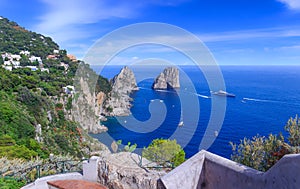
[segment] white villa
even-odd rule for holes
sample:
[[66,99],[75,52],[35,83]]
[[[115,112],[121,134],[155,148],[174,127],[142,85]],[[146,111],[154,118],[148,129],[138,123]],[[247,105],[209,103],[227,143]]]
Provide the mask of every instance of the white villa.
[[23,55],[21,54],[28,56],[30,55],[30,52],[26,50],[27,51],[23,51],[23,50],[18,54]]
[[4,61],[4,65],[7,66],[18,66],[20,65],[20,61],[21,57],[20,55],[16,55],[8,53],[4,53],[2,54],[1,55],[1,56]]
[[55,54],[59,54],[59,50],[55,50],[57,49],[53,50],[54,55]]
[[75,93],[75,89],[74,86],[68,85],[65,87],[63,87],[65,93],[68,94],[74,94]]
[[[19,53],[20,55],[13,54],[9,53],[5,53],[1,54],[1,58],[4,60],[4,64],[5,65],[1,66],[7,70],[12,71],[13,68],[22,68],[22,66],[20,66],[21,55],[24,55],[29,56],[30,54],[30,52],[28,51],[22,51]],[[40,64],[42,64],[43,63],[41,57],[32,56],[30,57],[29,58],[30,62],[34,62],[36,61]],[[28,68],[29,68],[33,71],[35,71],[39,69],[37,66],[24,66]],[[42,73],[43,72],[48,72],[49,74],[49,69],[45,68],[41,68]]]
[[42,64],[42,61],[41,57],[32,56],[29,58],[30,62],[33,62],[38,61],[39,64]]

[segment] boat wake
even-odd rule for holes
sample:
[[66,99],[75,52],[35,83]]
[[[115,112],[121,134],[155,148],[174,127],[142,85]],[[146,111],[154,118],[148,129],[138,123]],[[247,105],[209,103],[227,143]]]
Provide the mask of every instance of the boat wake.
[[[207,99],[211,98],[211,96],[208,96],[200,94],[187,91],[185,91],[181,90],[180,92],[182,93],[186,93],[198,96],[199,97]],[[167,90],[159,89],[154,91],[165,93],[177,93],[177,91]],[[154,89],[143,87],[139,87],[139,89],[146,90],[152,90]]]
[[242,101],[243,102],[249,101],[262,102],[279,102],[277,101],[263,99],[247,98],[243,98]]
[[157,89],[159,90],[155,90],[155,91],[169,93],[174,93],[174,91],[167,90]]
[[195,94],[195,95],[206,99],[212,98],[211,97],[203,95],[196,93]]

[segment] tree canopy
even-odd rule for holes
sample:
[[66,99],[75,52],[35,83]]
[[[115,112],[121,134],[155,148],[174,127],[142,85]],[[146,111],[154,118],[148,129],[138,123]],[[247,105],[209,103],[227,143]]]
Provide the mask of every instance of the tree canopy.
[[294,118],[290,118],[287,123],[284,129],[289,133],[288,139],[289,143],[285,141],[285,139],[281,133],[277,135],[270,134],[268,137],[260,136],[256,136],[251,139],[244,138],[238,145],[231,143],[232,148],[233,152],[231,159],[235,161],[261,171],[267,171],[271,167],[286,154],[296,153],[300,153],[300,135],[299,137],[300,129],[300,120],[298,116]]
[[143,157],[144,157],[163,166],[166,166],[171,163],[173,166],[177,166],[184,162],[185,160],[185,152],[177,142],[176,140],[164,139],[154,139],[148,147],[143,150]]

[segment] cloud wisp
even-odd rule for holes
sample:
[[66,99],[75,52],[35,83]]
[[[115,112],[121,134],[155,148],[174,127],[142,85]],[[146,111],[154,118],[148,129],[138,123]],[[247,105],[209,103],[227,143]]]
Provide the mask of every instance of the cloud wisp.
[[287,7],[293,10],[297,10],[300,11],[300,1],[298,0],[276,0],[286,5],[287,6],[289,6]]
[[175,6],[182,3],[186,2],[187,0],[166,1],[158,0],[152,1],[147,3],[136,0],[130,1],[119,1],[115,2],[106,0],[97,1],[99,0],[65,0],[58,3],[54,1],[50,0],[39,0],[45,4],[46,10],[45,14],[40,16],[40,22],[37,24],[35,29],[40,32],[53,36],[59,42],[64,42],[72,39],[85,38],[93,34],[92,30],[91,32],[86,31],[86,26],[90,24],[94,24],[98,23],[102,21],[113,19],[124,19],[133,18],[137,16],[145,7],[150,5],[163,6]]
[[60,1],[59,3],[49,0],[41,0],[47,8],[46,13],[40,17],[40,22],[36,26],[36,30],[46,34],[51,35],[55,38],[60,42],[67,41],[71,39],[85,38],[86,36],[92,34],[84,29],[83,25],[86,25],[96,23],[100,21],[112,18],[127,18],[131,17],[134,13],[132,10],[136,8],[132,6],[130,8],[129,5],[125,3],[115,4],[109,4],[104,1],[90,0],[70,0]]
[[230,41],[247,40],[257,38],[275,38],[296,37],[300,37],[300,27],[279,27],[277,28],[271,28],[257,29],[247,30],[233,31],[216,33],[204,34],[199,34],[197,35],[202,41],[207,42],[215,42]]

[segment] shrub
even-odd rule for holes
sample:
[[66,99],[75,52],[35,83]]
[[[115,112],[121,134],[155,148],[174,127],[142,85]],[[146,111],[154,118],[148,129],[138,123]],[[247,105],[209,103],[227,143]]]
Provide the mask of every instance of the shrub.
[[185,161],[185,152],[177,142],[176,140],[164,139],[156,139],[151,142],[151,144],[146,148],[144,148],[143,153],[143,157],[144,157],[163,166],[166,166],[170,163],[175,166],[179,165]]
[[13,178],[0,178],[0,188],[3,189],[18,189],[25,185],[25,181],[18,181]]
[[231,142],[230,143],[232,147],[233,153],[231,156],[231,159],[237,162],[248,166],[261,171],[266,171],[270,168],[279,160],[286,154],[295,153],[300,153],[300,146],[299,148],[300,140],[299,136],[300,130],[300,121],[297,115],[295,118],[290,118],[288,122],[285,127],[286,131],[288,131],[289,135],[288,139],[290,144],[286,143],[284,138],[282,134],[276,135],[271,134],[267,137],[261,136],[256,136],[251,139],[244,138],[238,145]]

